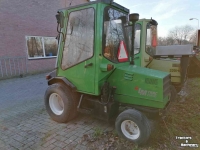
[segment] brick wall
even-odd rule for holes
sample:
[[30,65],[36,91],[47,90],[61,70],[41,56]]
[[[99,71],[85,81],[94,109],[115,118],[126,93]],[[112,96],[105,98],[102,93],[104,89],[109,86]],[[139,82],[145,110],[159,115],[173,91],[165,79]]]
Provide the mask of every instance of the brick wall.
[[[5,57],[11,57],[24,56],[28,59],[28,52],[27,50],[25,36],[46,36],[55,37],[57,36],[56,27],[56,21],[55,16],[57,12],[57,9],[63,8],[69,6],[70,0],[30,0],[32,1],[24,0],[17,0],[11,1],[5,0],[1,0],[0,5],[0,58]],[[53,69],[55,65],[55,58],[50,58],[46,59],[27,60],[28,72],[36,72]],[[87,2],[85,0],[73,0],[71,5],[74,5]]]

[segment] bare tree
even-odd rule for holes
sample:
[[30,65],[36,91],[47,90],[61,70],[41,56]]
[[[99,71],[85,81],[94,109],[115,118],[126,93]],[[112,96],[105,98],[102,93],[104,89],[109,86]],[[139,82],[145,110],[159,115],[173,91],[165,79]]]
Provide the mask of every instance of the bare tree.
[[173,38],[168,36],[169,37],[158,37],[158,45],[164,45],[162,46],[170,45],[174,45],[175,44],[175,40]]
[[191,44],[196,45],[197,39],[197,32],[195,30],[191,35],[189,41]]
[[164,45],[162,46],[169,45],[173,45],[177,44],[181,45],[186,44],[194,44],[195,46],[196,40],[196,32],[192,26],[188,25],[183,25],[185,26],[177,26],[171,29],[169,32],[167,37],[158,37],[158,45]]
[[166,38],[164,37],[158,37],[158,45],[166,45]]
[[194,30],[195,29],[191,26],[189,25],[186,25],[182,26],[177,26],[170,30],[169,33],[168,37],[170,37],[174,40],[175,44],[180,44],[180,45],[184,44],[188,44],[192,35],[192,34]]

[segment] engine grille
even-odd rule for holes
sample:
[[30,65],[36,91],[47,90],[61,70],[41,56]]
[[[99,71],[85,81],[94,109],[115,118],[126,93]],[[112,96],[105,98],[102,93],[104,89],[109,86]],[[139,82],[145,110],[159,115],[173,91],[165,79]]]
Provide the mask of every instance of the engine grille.
[[124,77],[124,79],[132,81],[133,79],[134,74],[133,73],[125,72]]

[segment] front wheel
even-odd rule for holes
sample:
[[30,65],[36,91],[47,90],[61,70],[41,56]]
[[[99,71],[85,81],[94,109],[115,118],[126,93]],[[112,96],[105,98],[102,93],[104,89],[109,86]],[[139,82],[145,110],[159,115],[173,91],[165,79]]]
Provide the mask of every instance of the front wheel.
[[128,109],[121,113],[117,118],[115,123],[115,127],[117,131],[118,135],[135,143],[139,144],[143,144],[147,141],[149,137],[151,132],[151,128],[149,120],[147,119],[145,115],[144,115],[140,112],[134,109]]
[[60,123],[64,123],[72,119],[76,116],[77,113],[76,108],[76,102],[69,88],[60,84],[52,84],[54,85],[50,85],[46,91],[44,99],[47,112],[53,120]]

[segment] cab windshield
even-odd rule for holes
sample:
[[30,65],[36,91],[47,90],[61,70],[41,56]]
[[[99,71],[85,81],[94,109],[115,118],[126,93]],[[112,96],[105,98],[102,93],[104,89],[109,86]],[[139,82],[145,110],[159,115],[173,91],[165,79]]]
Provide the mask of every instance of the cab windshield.
[[[119,18],[123,16],[126,16],[126,14],[112,8],[108,7],[106,7],[104,11],[104,23],[103,40],[103,55],[108,59],[113,62],[119,62],[118,59],[117,55],[119,47],[121,41],[124,41],[125,44],[125,40],[123,26],[121,18],[120,20]],[[126,44],[125,46],[127,47]]]

